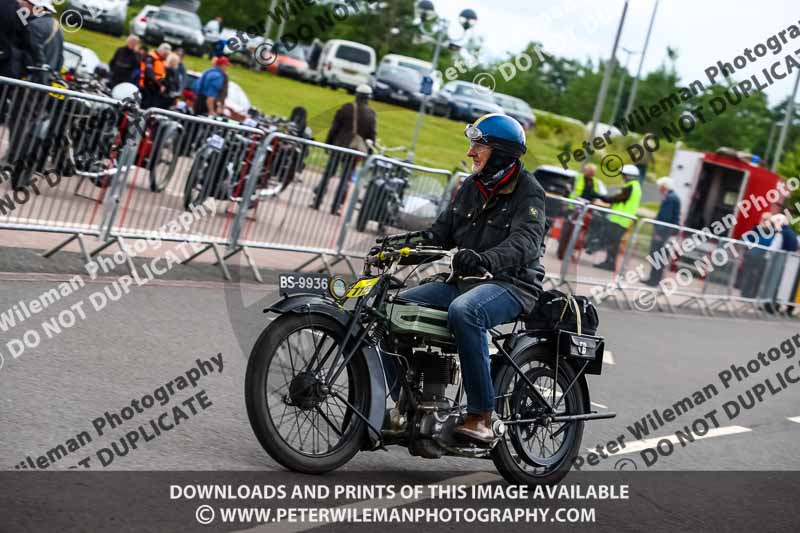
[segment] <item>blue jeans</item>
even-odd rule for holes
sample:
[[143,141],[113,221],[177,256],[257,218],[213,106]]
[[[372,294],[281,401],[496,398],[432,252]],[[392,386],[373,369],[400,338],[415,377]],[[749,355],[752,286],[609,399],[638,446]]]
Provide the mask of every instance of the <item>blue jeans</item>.
[[490,362],[488,328],[513,321],[522,311],[522,306],[506,289],[499,285],[491,283],[481,284],[460,295],[455,285],[439,282],[432,282],[400,293],[403,298],[410,301],[444,307],[448,308],[448,324],[455,337],[460,359],[464,386],[467,397],[467,408],[469,413],[479,413],[493,411],[495,407],[495,394],[490,371]]

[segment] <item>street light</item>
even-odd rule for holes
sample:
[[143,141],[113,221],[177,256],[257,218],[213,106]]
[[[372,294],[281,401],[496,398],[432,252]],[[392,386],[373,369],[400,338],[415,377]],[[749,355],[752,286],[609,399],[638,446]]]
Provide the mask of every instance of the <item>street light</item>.
[[[449,36],[449,21],[437,15],[432,0],[422,0],[415,6],[415,23],[419,28],[423,38],[429,42],[435,43],[435,47],[431,70],[432,77],[437,70],[442,47],[446,45],[452,46],[463,39],[471,29],[476,26],[478,19],[476,12],[471,9],[463,9],[459,15],[458,21],[464,32],[459,38],[453,38]],[[427,94],[423,96],[418,115],[415,129],[407,157],[408,162],[414,163],[416,147],[419,141],[423,121],[429,98]],[[434,22],[434,27],[432,31],[426,30],[424,26],[427,22]]]
[[623,70],[621,74],[617,93],[614,106],[609,123],[613,124],[616,118],[621,102],[622,94],[624,89],[629,63],[632,56],[642,52],[633,51],[623,47],[622,50],[627,56]]
[[632,113],[636,98],[638,88],[647,51],[651,36],[659,5],[659,0],[656,0],[654,6],[645,40],[643,49],[636,77],[633,83],[625,114],[626,117]]

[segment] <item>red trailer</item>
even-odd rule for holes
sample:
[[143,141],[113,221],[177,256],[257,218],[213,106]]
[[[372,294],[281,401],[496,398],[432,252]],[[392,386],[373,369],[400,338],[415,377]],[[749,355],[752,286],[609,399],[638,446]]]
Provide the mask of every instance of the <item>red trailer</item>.
[[[696,229],[708,227],[715,221],[722,221],[725,216],[732,214],[736,215],[736,224],[727,236],[738,238],[757,224],[763,211],[778,211],[785,199],[781,196],[775,201],[775,192],[769,195],[773,201],[768,200],[767,193],[776,188],[782,178],[775,173],[752,162],[752,155],[737,152],[727,148],[721,148],[714,152],[697,152],[678,150],[675,154],[670,175],[674,182],[675,190],[681,200],[681,225]],[[753,198],[761,198],[766,201],[754,202]]]

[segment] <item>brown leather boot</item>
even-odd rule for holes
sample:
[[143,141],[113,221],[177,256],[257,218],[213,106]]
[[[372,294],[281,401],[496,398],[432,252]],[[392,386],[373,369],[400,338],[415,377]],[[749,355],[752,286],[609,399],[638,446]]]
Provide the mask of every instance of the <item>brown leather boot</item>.
[[492,424],[492,411],[476,414],[469,413],[466,417],[464,423],[456,427],[454,431],[457,435],[482,444],[490,444],[494,439],[494,433],[491,428]]

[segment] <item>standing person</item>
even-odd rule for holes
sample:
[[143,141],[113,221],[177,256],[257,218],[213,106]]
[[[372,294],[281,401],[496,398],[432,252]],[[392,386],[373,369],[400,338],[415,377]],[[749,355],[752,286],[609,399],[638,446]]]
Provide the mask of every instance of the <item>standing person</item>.
[[[9,77],[18,79],[27,74],[25,70],[25,57],[33,57],[34,51],[27,22],[32,15],[29,10],[27,16],[23,16],[26,11],[18,11],[24,8],[30,10],[30,7],[16,0],[0,0],[0,76]],[[36,60],[37,65],[42,61]]]
[[180,89],[181,91],[185,88],[187,76],[187,72],[186,67],[184,63],[185,57],[185,52],[184,48],[180,47],[175,50],[179,58],[179,64],[177,70],[178,75],[180,84]]
[[[545,192],[533,175],[525,170],[521,157],[527,151],[525,131],[517,121],[505,115],[491,114],[479,119],[465,131],[470,144],[468,155],[473,161],[473,173],[458,190],[452,207],[443,211],[428,232],[415,234],[421,242],[413,243],[414,234],[397,235],[386,239],[385,245],[396,247],[417,244],[431,244],[446,249],[459,248],[452,260],[453,270],[459,281],[427,283],[400,293],[403,299],[448,309],[448,324],[455,337],[467,399],[467,417],[453,430],[459,438],[485,445],[491,444],[496,437],[492,428],[492,414],[498,402],[493,385],[487,329],[512,321],[523,312],[530,313],[541,293],[545,271],[540,262],[545,235]],[[475,282],[463,281],[459,277],[481,275],[487,272],[493,274],[491,279]]]
[[750,248],[744,258],[740,278],[737,282],[740,288],[742,298],[755,298],[758,294],[763,272],[766,266],[766,258],[767,250],[771,245],[775,237],[776,233],[771,221],[772,212],[765,212],[761,214],[760,222],[751,230],[756,236],[756,241],[751,240],[745,241],[759,246]]
[[[668,177],[661,177],[657,181],[662,200],[656,217],[656,221],[674,225],[680,225],[681,202],[674,190],[674,185],[672,179]],[[666,258],[660,251],[671,237],[677,234],[678,230],[667,226],[655,225],[653,233],[650,250],[650,255],[653,262],[649,279],[642,281],[649,286],[657,286],[662,279],[664,265],[661,260]]]
[[165,62],[166,74],[165,73],[164,84],[165,90],[162,96],[162,101],[160,107],[164,109],[170,109],[180,95],[182,90],[181,80],[179,68],[181,59],[178,54],[173,52],[168,55]]
[[583,168],[576,178],[574,189],[569,197],[573,199],[582,198],[591,202],[600,196],[599,191],[599,178],[596,178],[596,166],[588,162]]
[[[356,99],[354,103],[345,104],[337,111],[327,137],[326,144],[348,148],[367,153],[368,149],[365,141],[370,140],[374,142],[377,135],[377,120],[375,111],[369,107],[369,101],[372,96],[372,89],[366,85],[359,85],[356,90]],[[315,190],[316,195],[311,208],[319,209],[326,192],[330,180],[341,165],[343,169],[331,209],[331,214],[339,215],[341,206],[344,202],[350,179],[356,163],[356,158],[350,154],[332,153],[322,177],[320,184]]]
[[[47,66],[55,72],[59,72],[63,66],[64,33],[60,23],[54,16],[56,12],[52,0],[23,0],[20,5],[31,9],[32,15],[28,20],[28,24],[33,53],[26,58],[26,66]],[[37,83],[47,83],[50,79],[46,73],[36,72],[29,76],[31,80]]]
[[[600,239],[607,253],[605,260],[593,266],[602,269],[615,271],[617,256],[622,239],[625,233],[633,224],[634,220],[617,214],[610,214],[604,219],[600,217],[603,235]],[[634,165],[625,165],[622,170],[622,175],[625,182],[620,192],[614,195],[601,196],[600,199],[609,204],[611,209],[631,216],[635,216],[640,204],[641,196],[641,186],[639,182],[639,171]]]
[[142,93],[142,108],[158,107],[163,104],[163,96],[166,90],[164,83],[166,75],[166,67],[165,60],[173,48],[167,43],[162,43],[157,50],[149,52],[140,66],[140,76],[138,85]]
[[121,83],[129,83],[133,76],[133,74],[140,66],[141,61],[138,52],[140,41],[139,36],[131,35],[127,38],[126,45],[117,49],[109,64],[111,73],[111,86],[112,88]]
[[194,108],[195,115],[203,115],[214,116],[218,114],[222,114],[224,110],[224,104],[227,97],[228,85],[228,77],[227,72],[230,65],[230,60],[224,56],[216,59],[213,66],[205,71],[195,82],[193,86],[193,90],[196,96]]
[[223,21],[222,17],[218,16],[206,22],[203,31],[204,35],[207,42],[210,43],[209,57],[212,59],[223,55],[222,52],[218,53],[219,44],[221,39],[221,34]]

